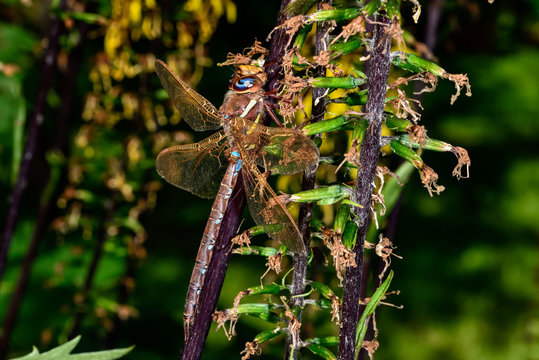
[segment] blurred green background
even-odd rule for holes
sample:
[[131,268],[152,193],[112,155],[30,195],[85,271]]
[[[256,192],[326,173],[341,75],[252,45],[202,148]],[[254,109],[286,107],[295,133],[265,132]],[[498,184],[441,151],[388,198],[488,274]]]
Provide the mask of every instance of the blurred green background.
[[[536,135],[539,131],[539,2],[532,0],[507,2],[496,0],[492,5],[484,1],[444,1],[434,54],[448,72],[469,74],[473,97],[460,97],[452,107],[448,102],[454,90],[452,83],[441,81],[436,92],[425,94],[422,121],[430,136],[467,149],[472,160],[471,179],[456,181],[451,175],[455,157],[449,154],[427,153],[423,159],[440,174],[439,183],[447,189],[440,195],[430,199],[415,173],[404,193],[394,242],[402,259],[391,262],[396,275],[391,287],[402,291],[390,301],[404,305],[404,310],[382,307],[377,317],[381,345],[375,356],[379,359],[539,359],[539,164]],[[129,359],[164,359],[178,356],[182,335],[181,314],[190,274],[211,203],[167,185],[151,170],[161,133],[188,129],[185,124],[167,124],[151,131],[143,120],[135,119],[136,126],[122,120],[93,129],[92,162],[82,163],[86,176],[82,182],[62,181],[57,196],[74,205],[62,189],[75,183],[90,193],[90,199],[79,199],[83,205],[78,225],[63,232],[62,227],[74,218],[73,207],[55,207],[37,257],[10,346],[11,357],[31,351],[31,344],[46,349],[64,340],[76,309],[77,295],[83,283],[102,216],[106,216],[107,199],[114,199],[116,227],[110,230],[92,290],[90,313],[83,318],[80,333],[84,336],[77,350],[96,350],[105,345],[123,346],[136,345]],[[14,0],[0,4],[0,63],[19,65],[20,71],[11,77],[0,72],[0,199],[5,199],[0,213],[3,225],[12,184],[13,158],[25,132],[14,121],[30,117],[38,88],[42,39],[47,36],[50,21],[47,3],[28,6]],[[204,68],[197,90],[215,104],[220,104],[232,69],[214,66],[225,59],[228,52],[239,53],[256,39],[264,40],[273,27],[279,2],[237,1],[237,16],[234,23],[221,16],[215,34],[190,55],[186,73],[195,76]],[[0,318],[4,318],[36,221],[41,187],[45,150],[51,141],[42,141],[16,229],[6,274],[0,288]],[[80,120],[93,83],[91,70],[100,60],[95,54],[103,50],[103,35],[100,25],[92,24],[84,47],[81,68],[78,74],[69,133],[70,144],[76,143],[87,120]],[[137,138],[146,150],[132,169],[129,156],[123,172],[136,198],[149,199],[154,193],[147,184],[164,183],[153,208],[148,206],[134,224],[129,222],[137,201],[129,200],[129,189],[102,185],[115,178],[110,158],[125,158],[129,140]],[[204,359],[240,358],[239,353],[263,325],[260,321],[246,319],[238,322],[238,335],[229,342],[221,332],[210,331]],[[257,284],[265,266],[259,259],[232,258],[219,307],[228,307],[239,290]],[[127,299],[129,316],[109,337],[107,330],[118,313],[118,280],[127,274],[134,279]],[[164,59],[170,53],[186,56],[163,37],[134,42],[134,52],[149,53]],[[62,104],[61,91],[50,91],[43,134],[54,139],[54,113]],[[143,88],[132,80],[125,80],[121,87],[153,94],[159,87],[156,75],[142,72]],[[183,2],[159,2],[160,9],[176,23],[191,15],[182,9]],[[422,41],[429,2],[422,1],[424,8],[418,26],[408,21],[404,27]],[[70,145],[70,175],[84,156],[84,148]],[[93,5],[96,12],[110,17],[116,2],[101,1]],[[260,358],[280,358],[280,346],[273,346]],[[60,42],[65,49],[73,45],[68,36]],[[178,31],[193,32],[194,21]],[[405,5],[403,14],[409,18],[411,7]],[[202,55],[213,63],[197,61]]]

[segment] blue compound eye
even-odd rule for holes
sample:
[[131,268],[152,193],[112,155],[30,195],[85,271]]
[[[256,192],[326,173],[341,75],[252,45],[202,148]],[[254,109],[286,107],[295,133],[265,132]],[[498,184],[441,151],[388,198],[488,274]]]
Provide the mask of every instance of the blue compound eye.
[[239,91],[244,91],[250,89],[254,84],[255,78],[253,77],[245,77],[239,79],[233,84],[234,90]]

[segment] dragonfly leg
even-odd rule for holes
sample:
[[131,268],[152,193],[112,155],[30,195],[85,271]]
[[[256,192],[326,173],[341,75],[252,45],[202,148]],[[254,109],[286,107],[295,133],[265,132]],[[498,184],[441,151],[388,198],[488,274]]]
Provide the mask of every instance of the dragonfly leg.
[[264,105],[266,109],[267,114],[268,114],[279,127],[284,127],[283,125],[277,117],[270,105],[266,102],[264,102]]

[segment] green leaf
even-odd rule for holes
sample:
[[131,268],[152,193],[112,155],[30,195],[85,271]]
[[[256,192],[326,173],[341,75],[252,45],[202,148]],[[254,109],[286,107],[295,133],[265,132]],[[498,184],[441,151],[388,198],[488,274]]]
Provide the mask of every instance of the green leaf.
[[315,354],[323,358],[323,359],[330,360],[336,359],[336,356],[328,349],[320,345],[314,343],[309,346],[309,350]]
[[37,357],[41,360],[52,359],[63,359],[68,357],[71,352],[78,344],[81,338],[80,335],[64,344],[50,350],[50,351],[43,353]]
[[95,352],[85,353],[70,355],[68,360],[113,360],[122,357],[131,351],[135,346],[130,346],[132,347],[118,349],[108,350]]
[[358,323],[356,331],[356,343],[355,358],[357,359],[362,346],[362,344],[366,334],[368,326],[368,317],[372,315],[380,302],[388,290],[392,279],[394,274],[391,270],[386,279],[378,288],[367,305]]
[[22,357],[16,358],[10,360],[65,360],[112,360],[120,358],[132,350],[134,347],[101,351],[76,354],[70,354],[78,344],[81,338],[80,335],[64,344],[52,349],[49,351],[41,354],[35,346],[32,351],[32,352]]

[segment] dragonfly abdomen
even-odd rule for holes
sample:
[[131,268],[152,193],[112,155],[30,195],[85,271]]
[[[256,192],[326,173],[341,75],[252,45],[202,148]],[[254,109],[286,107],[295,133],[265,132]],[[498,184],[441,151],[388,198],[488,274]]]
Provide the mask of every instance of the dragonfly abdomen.
[[194,268],[191,277],[186,299],[184,311],[184,332],[186,341],[197,310],[197,306],[200,294],[210,262],[215,244],[227,205],[236,183],[241,166],[241,160],[233,155],[224,176],[218,193],[213,204],[211,212],[202,238]]

